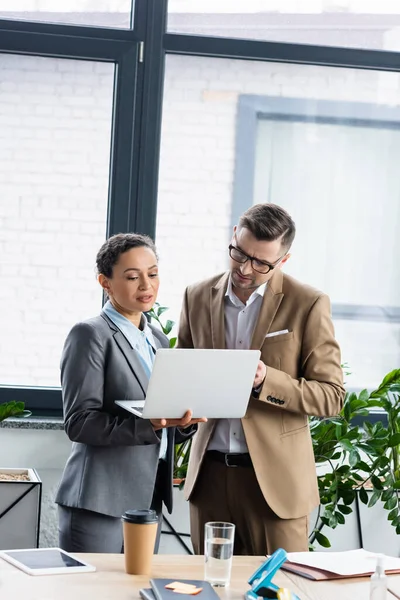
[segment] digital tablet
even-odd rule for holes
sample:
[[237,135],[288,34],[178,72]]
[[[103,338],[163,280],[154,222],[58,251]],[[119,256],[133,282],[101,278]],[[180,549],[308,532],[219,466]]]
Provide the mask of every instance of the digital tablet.
[[0,557],[30,575],[43,575],[73,573],[95,572],[96,568],[77,557],[58,548],[40,548],[38,549],[30,549],[4,550],[0,551]]

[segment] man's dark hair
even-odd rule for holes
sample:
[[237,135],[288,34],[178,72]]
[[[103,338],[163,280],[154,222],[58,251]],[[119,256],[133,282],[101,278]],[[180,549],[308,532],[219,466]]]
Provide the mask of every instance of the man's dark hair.
[[142,247],[146,247],[152,250],[158,259],[154,242],[149,236],[141,234],[131,233],[121,233],[112,236],[104,242],[96,257],[97,274],[102,274],[108,278],[112,278],[113,272],[113,268],[118,262],[120,255],[134,248]]
[[257,240],[264,241],[274,241],[280,239],[282,247],[286,250],[290,248],[294,239],[296,230],[294,222],[288,213],[278,205],[270,203],[255,204],[245,212],[239,219],[238,228],[245,228],[249,230]]

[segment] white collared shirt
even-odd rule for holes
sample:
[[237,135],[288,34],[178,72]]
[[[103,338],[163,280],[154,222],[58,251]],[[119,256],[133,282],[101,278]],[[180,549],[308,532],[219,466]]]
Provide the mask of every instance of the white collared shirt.
[[[258,319],[261,306],[267,283],[263,284],[252,293],[246,304],[245,304],[234,294],[230,278],[225,296],[225,345],[227,349],[250,349],[252,337]],[[207,449],[210,450],[216,450],[226,453],[247,453],[248,449],[240,419],[220,419],[217,424]]]

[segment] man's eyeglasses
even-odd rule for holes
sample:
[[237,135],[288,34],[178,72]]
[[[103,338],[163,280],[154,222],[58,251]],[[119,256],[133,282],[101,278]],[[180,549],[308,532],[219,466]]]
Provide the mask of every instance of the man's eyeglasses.
[[250,260],[252,269],[257,272],[262,274],[266,274],[275,268],[284,257],[286,253],[274,263],[272,264],[266,262],[250,256],[245,253],[237,247],[231,244],[229,246],[229,254],[232,259],[236,262],[243,264]]

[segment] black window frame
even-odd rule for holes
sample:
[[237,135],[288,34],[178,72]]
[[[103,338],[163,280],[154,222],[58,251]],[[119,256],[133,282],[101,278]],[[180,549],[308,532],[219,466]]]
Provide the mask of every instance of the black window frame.
[[[301,44],[173,33],[167,33],[167,0],[132,0],[132,29],[119,29],[63,24],[8,20],[0,19],[0,53],[14,53],[26,55],[114,62],[116,66],[107,225],[107,235],[125,231],[138,231],[154,236],[156,227],[157,197],[165,58],[169,54],[274,62],[399,72],[400,68],[400,52]],[[21,400],[36,414],[60,415],[62,410],[60,389],[23,386],[2,386],[0,381],[0,401]]]

